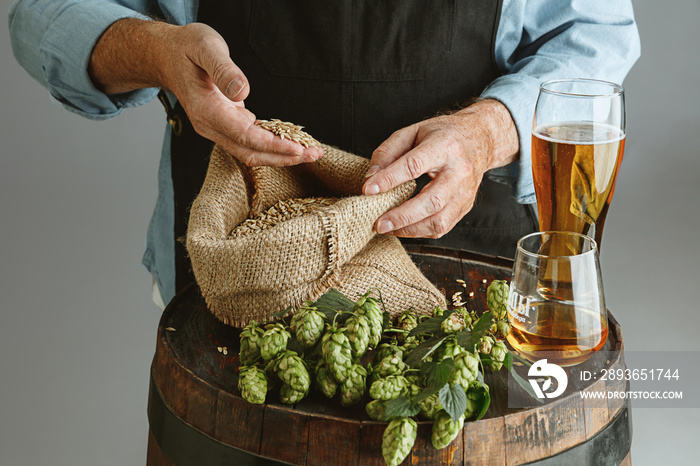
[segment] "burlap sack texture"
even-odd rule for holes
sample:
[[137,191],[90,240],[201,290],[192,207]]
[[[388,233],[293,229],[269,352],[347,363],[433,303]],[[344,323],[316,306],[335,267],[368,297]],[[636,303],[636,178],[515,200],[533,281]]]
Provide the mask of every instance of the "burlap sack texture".
[[[324,156],[315,163],[280,168],[268,167],[249,168],[217,146],[212,151],[207,175],[202,188],[191,208],[186,244],[198,285],[209,308],[217,318],[227,324],[241,327],[253,321],[271,321],[271,314],[292,306],[298,307],[306,300],[314,300],[333,287],[354,300],[373,287],[380,289],[383,300],[392,316],[412,307],[422,314],[430,313],[435,305],[445,305],[445,298],[422,274],[395,237],[376,234],[372,227],[379,216],[409,198],[416,186],[412,181],[383,194],[368,197],[361,194],[370,161],[324,144]],[[244,220],[257,216],[282,199],[317,197],[339,197],[335,203],[261,231],[239,237],[230,236],[231,231]]]

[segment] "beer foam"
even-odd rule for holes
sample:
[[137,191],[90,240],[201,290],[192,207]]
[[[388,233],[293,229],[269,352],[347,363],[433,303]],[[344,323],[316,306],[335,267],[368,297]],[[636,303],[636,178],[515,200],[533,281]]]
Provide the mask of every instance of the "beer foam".
[[613,143],[625,139],[625,135],[624,131],[617,127],[605,123],[579,122],[560,122],[543,124],[539,126],[532,131],[532,135],[551,142],[570,144],[588,145],[604,143]]

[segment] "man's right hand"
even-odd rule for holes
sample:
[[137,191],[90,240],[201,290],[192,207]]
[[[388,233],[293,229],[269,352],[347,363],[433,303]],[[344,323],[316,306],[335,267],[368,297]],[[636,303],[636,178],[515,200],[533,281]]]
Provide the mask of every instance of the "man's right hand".
[[251,166],[285,166],[314,161],[324,154],[320,148],[306,148],[287,139],[282,139],[255,125],[255,115],[246,109],[243,102],[250,92],[250,86],[246,77],[230,58],[228,46],[220,35],[210,27],[200,23],[179,26],[137,19],[124,19],[116,22],[107,29],[94,48],[89,65],[89,71],[95,85],[109,95],[147,87],[165,87],[176,95],[197,132],[221,146],[242,162]]

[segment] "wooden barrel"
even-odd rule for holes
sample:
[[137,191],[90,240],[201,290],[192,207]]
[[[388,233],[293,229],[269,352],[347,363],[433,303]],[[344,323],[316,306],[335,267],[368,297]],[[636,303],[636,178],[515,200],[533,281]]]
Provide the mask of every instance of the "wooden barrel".
[[[148,408],[149,431],[147,464],[188,466],[293,464],[300,465],[383,465],[381,445],[385,423],[368,419],[362,403],[353,408],[342,408],[338,400],[328,400],[314,393],[297,405],[289,406],[274,402],[258,405],[249,404],[240,397],[237,384],[239,330],[223,325],[208,310],[196,286],[191,285],[176,296],[166,309],[159,324],[156,350],[152,366]],[[625,399],[583,398],[581,392],[602,392],[625,389],[625,382],[570,378],[567,391],[555,400],[529,408],[513,409],[508,407],[507,390],[518,390],[509,385],[506,369],[485,375],[493,400],[483,420],[465,423],[463,431],[447,448],[436,450],[430,442],[432,422],[418,422],[418,435],[414,448],[404,464],[425,465],[500,465],[531,464],[547,465],[578,464],[595,465],[630,464],[631,426],[630,412]],[[449,295],[462,290],[469,309],[485,310],[485,288],[494,279],[510,279],[512,261],[453,250],[423,246],[408,247],[413,258],[428,278]],[[624,368],[621,330],[613,316],[609,314],[609,336],[605,348],[576,369],[597,373],[602,368]],[[464,280],[468,288],[463,288],[456,279]]]

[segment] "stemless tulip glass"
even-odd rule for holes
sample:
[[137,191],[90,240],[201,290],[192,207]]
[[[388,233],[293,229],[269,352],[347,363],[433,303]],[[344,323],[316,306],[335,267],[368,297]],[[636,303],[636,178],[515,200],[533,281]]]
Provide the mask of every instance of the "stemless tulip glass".
[[518,241],[508,303],[508,310],[513,329],[507,338],[509,344],[524,358],[533,361],[546,358],[550,363],[566,366],[578,364],[603,347],[607,339],[608,325],[602,279],[596,242],[589,237],[578,233],[550,231],[530,234]]
[[605,220],[614,191],[616,178],[623,155],[625,142],[625,104],[623,88],[617,84],[589,79],[561,79],[546,82],[541,85],[534,116],[532,136],[532,166],[539,218],[539,231],[573,231],[593,237],[600,248]]

